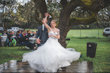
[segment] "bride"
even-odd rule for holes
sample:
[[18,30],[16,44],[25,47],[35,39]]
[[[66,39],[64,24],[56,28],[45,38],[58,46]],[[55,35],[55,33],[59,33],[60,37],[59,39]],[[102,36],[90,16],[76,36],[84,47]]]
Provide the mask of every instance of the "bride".
[[51,22],[51,28],[46,22],[47,16],[42,20],[44,21],[42,21],[45,26],[48,30],[48,34],[49,38],[48,39],[45,43],[45,44],[39,47],[38,48],[38,49],[32,52],[25,53],[23,54],[23,58],[22,60],[23,62],[28,61],[29,65],[35,70],[39,71],[40,72],[57,72],[57,71],[60,67],[64,67],[69,66],[72,61],[76,61],[78,60],[80,56],[80,52],[75,51],[73,48],[64,48],[58,41],[59,38],[60,40],[60,34],[59,32],[60,30],[54,26],[56,26],[56,23],[53,19]]

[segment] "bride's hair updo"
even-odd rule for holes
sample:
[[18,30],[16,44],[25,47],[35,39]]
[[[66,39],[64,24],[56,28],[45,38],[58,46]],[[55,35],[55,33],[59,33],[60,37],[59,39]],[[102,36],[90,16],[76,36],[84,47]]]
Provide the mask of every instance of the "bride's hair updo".
[[56,24],[56,22],[57,21],[53,20],[52,21]]
[[56,27],[57,24],[55,20],[52,20],[50,25],[52,26],[50,27]]

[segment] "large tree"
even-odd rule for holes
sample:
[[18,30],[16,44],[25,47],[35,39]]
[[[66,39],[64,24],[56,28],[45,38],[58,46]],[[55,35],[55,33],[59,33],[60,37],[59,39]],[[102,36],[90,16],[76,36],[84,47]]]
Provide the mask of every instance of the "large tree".
[[[65,0],[61,0],[61,2],[60,2],[62,6],[62,8],[60,12],[59,22],[58,27],[60,29],[60,33],[61,37],[59,41],[62,45],[62,46],[66,47],[66,43],[65,38],[66,40],[67,33],[71,28],[73,25],[85,24],[89,24],[94,22],[97,21],[96,16],[96,15],[100,9],[104,8],[110,5],[110,0],[69,0],[71,1]],[[45,13],[47,12],[47,8],[45,0],[34,0],[36,9],[35,19],[40,22],[42,18],[43,18]],[[85,11],[89,11],[90,13],[89,17],[85,18],[75,18],[77,17],[73,18],[70,18],[71,13],[75,10],[76,6],[77,8],[78,6],[83,7],[81,8]]]
[[[3,17],[2,21],[6,20],[4,21],[10,22],[8,21],[7,21],[8,20],[3,18],[7,18],[5,16],[5,14],[7,14],[6,12],[8,7],[8,9],[13,9],[11,8],[16,2],[16,0],[0,0],[0,9],[2,6],[3,11],[2,12],[2,19]],[[4,22],[3,25],[6,30],[8,28],[5,26],[8,26],[4,24],[6,23]]]

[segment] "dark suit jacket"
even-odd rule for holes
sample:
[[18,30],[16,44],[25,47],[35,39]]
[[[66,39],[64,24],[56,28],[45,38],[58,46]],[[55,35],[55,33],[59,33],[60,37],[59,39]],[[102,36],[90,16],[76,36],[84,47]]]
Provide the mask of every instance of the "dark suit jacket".
[[[44,30],[42,32],[42,25],[38,27],[38,31],[36,35],[36,38],[40,37],[38,38],[41,40],[41,44],[44,44],[45,42],[48,38],[48,31],[46,27],[44,25]],[[52,19],[52,18],[50,18],[50,22],[48,24],[50,27],[50,23]]]

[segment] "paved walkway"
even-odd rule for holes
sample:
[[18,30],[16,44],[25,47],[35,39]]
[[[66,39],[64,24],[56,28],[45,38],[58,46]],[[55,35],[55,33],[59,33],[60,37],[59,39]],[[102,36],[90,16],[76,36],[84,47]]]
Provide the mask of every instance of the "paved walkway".
[[[37,73],[36,71],[31,68],[30,67],[28,63],[26,62],[24,62],[13,60],[10,61],[0,65],[0,73],[3,72],[24,72],[22,73],[27,72],[25,73],[29,72],[27,73],[31,72],[30,73],[32,72]],[[76,73],[93,73],[93,66],[92,62],[83,61],[81,62],[74,62],[69,66],[65,68],[62,68],[62,71],[58,71],[58,72],[63,73],[69,73],[67,72]]]

